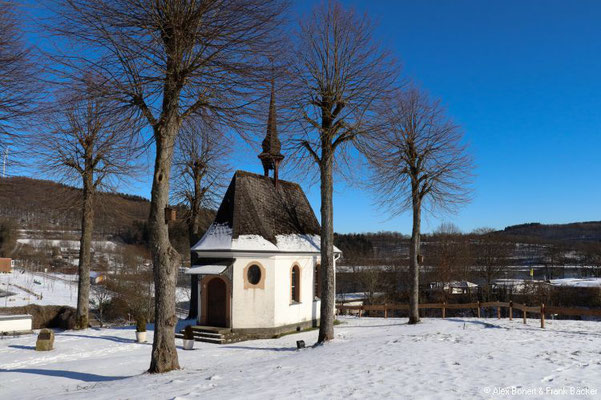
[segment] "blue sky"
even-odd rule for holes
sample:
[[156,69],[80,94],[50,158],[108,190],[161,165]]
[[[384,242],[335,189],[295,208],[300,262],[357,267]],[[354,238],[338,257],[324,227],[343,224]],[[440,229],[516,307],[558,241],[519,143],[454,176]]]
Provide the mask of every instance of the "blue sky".
[[[380,40],[392,49],[402,62],[405,74],[446,104],[449,113],[464,129],[477,165],[474,200],[455,215],[428,216],[424,224],[425,231],[433,230],[442,221],[452,221],[465,231],[484,226],[499,228],[523,222],[559,223],[600,219],[601,201],[600,175],[601,171],[601,1],[498,1],[422,0],[403,1],[347,2],[366,12],[379,23],[378,34]],[[378,212],[370,196],[346,187],[342,182],[336,184],[335,205],[335,228],[341,232],[395,230],[410,234],[411,214],[391,219]],[[318,211],[319,198],[318,188],[312,188],[308,195]]]
[[[508,225],[527,222],[558,223],[600,219],[601,191],[599,180],[601,173],[601,24],[601,1],[518,1],[442,0],[392,1],[347,1],[343,2],[366,12],[378,22],[377,37],[402,62],[404,75],[443,101],[449,113],[463,128],[477,165],[473,201],[454,215],[425,215],[423,226],[424,231],[432,231],[442,221],[453,222],[465,232],[483,226],[501,229]],[[411,213],[390,219],[374,205],[374,196],[337,178],[335,185],[335,229],[339,232],[359,232],[389,230],[410,234]],[[259,149],[241,145],[231,161],[235,168],[261,172],[261,166],[255,155]],[[304,188],[319,217],[319,185],[304,184]],[[148,179],[121,190],[149,197],[150,185]],[[306,12],[316,1],[299,1],[293,5],[293,12]]]

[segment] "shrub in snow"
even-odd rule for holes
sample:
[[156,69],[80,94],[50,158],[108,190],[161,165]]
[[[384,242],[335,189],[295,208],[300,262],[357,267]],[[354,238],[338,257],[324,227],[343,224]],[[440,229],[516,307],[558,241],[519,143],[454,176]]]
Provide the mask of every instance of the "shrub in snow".
[[184,340],[194,340],[194,333],[192,328],[193,327],[189,325],[185,327],[184,332]]
[[139,332],[146,332],[146,324],[147,322],[145,317],[143,316],[137,316],[136,319],[136,331]]

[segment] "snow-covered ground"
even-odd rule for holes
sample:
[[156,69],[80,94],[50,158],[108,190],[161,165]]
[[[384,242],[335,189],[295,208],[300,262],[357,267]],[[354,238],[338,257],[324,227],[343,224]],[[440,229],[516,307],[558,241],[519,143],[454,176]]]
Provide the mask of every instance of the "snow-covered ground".
[[[56,276],[41,273],[37,274],[24,271],[16,268],[11,274],[0,274],[0,289],[14,293],[14,295],[6,297],[0,297],[0,307],[10,307],[27,305],[31,304],[50,305],[63,305],[76,306],[77,300],[77,275],[73,280],[73,275],[68,275],[56,274]],[[24,288],[35,294],[28,293]]]
[[[14,307],[32,304],[47,305],[64,305],[76,307],[77,303],[77,288],[78,274],[69,275],[56,273],[34,273],[20,269],[16,269],[10,274],[0,274],[0,290],[14,293],[13,295],[5,297],[0,297],[0,315],[2,307]],[[185,302],[190,300],[190,288],[186,287],[176,287],[176,302]],[[22,289],[27,289],[35,294],[32,294]],[[91,290],[94,291],[94,285]]]
[[[150,358],[151,344],[135,344],[133,329],[90,329],[85,331],[56,333],[55,351],[40,354],[34,351],[35,335],[0,340],[0,399],[53,399],[66,397],[72,399],[356,399],[475,399],[558,398],[571,399],[598,398],[601,387],[601,324],[594,322],[570,321],[549,321],[545,330],[540,329],[535,319],[524,325],[520,321],[473,319],[424,319],[422,325],[408,326],[405,319],[356,318],[344,317],[343,324],[336,327],[336,339],[326,345],[297,351],[294,343],[302,338],[309,346],[316,341],[317,331],[306,332],[271,340],[250,341],[227,345],[197,343],[195,351],[178,350],[182,370],[156,375],[145,374]],[[578,390],[580,395],[569,393]]]

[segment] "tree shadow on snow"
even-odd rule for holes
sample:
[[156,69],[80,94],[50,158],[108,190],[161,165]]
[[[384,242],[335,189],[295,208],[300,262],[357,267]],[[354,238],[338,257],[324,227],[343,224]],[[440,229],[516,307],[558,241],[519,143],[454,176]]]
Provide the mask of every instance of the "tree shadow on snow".
[[7,347],[12,348],[27,350],[35,350],[35,346],[16,345],[10,345]]
[[272,347],[255,347],[249,346],[231,345],[227,345],[224,347],[229,348],[237,349],[250,350],[257,350],[268,351],[283,352],[287,351],[288,352],[297,351],[297,347],[284,347],[280,348]]
[[[120,343],[134,343],[137,341],[133,338],[129,339],[130,338],[126,338],[115,336],[95,336],[79,334],[68,334],[70,335],[65,335],[65,337],[78,337],[88,339],[93,339],[106,340],[115,342]],[[59,336],[63,336],[61,335],[56,335]]]
[[46,376],[67,378],[87,382],[93,382],[114,381],[129,378],[132,376],[106,376],[89,373],[79,372],[74,371],[56,370],[37,369],[26,368],[22,369],[9,369],[11,370],[0,369],[0,372],[11,372],[26,373]]
[[[377,324],[371,325],[343,325],[344,329],[349,329],[364,328],[362,329],[369,328],[378,328],[383,327],[381,328],[387,327],[400,326],[409,325],[407,321],[402,323],[387,324],[383,324],[375,325]],[[365,318],[369,318],[371,317],[367,317]]]
[[475,320],[456,318],[444,318],[449,321],[467,324],[471,324],[480,325],[484,326],[485,328],[506,329],[506,328],[487,322],[479,320]]

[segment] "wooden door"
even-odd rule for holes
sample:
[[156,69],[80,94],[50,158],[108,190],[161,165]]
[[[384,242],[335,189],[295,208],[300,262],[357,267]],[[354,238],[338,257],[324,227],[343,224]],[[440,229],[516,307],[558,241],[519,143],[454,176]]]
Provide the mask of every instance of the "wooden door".
[[220,278],[217,277],[212,279],[208,282],[207,289],[207,325],[221,327],[226,327],[227,321],[227,290],[226,283]]

